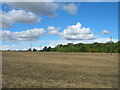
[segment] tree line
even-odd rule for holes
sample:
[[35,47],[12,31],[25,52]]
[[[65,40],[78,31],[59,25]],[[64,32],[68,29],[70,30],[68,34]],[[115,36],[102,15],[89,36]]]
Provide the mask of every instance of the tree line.
[[[111,53],[109,52],[116,53],[120,53],[120,46],[119,48],[120,44],[120,41],[116,42],[115,43],[113,42],[100,43],[96,42],[89,44],[78,43],[78,44],[69,43],[66,45],[59,44],[53,48],[52,49],[49,45],[49,47],[46,46],[42,49],[44,50],[39,50],[42,52],[84,52],[99,53]],[[34,49],[33,49],[33,51],[38,51]]]

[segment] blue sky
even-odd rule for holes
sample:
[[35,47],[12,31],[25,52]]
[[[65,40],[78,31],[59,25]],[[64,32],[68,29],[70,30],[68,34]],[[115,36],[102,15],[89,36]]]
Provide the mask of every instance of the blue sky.
[[[73,3],[68,2],[70,3],[57,3],[58,6],[57,6],[55,10],[54,10],[52,6],[49,6],[48,10],[52,10],[49,15],[47,14],[49,13],[44,12],[44,8],[48,7],[47,6],[43,8],[43,12],[39,14],[39,12],[37,9],[37,13],[33,10],[23,6],[20,7],[20,5],[16,7],[18,4],[14,3],[16,4],[7,3],[11,5],[11,7],[14,6],[13,8],[9,10],[9,7],[5,8],[2,8],[3,11],[6,11],[3,16],[5,15],[11,17],[13,17],[12,20],[10,19],[9,23],[11,24],[11,27],[8,28],[4,27],[1,29],[6,32],[3,33],[5,33],[3,39],[2,38],[3,43],[3,47],[4,49],[8,48],[13,49],[21,49],[23,45],[25,50],[27,48],[28,48],[30,43],[32,43],[33,47],[39,49],[40,44],[42,47],[47,46],[51,46],[53,47],[57,45],[58,44],[66,44],[70,42],[75,43],[81,43],[79,42],[86,43],[101,42],[105,42],[109,40],[109,37],[113,37],[113,41],[117,41],[118,39],[118,3],[116,2],[79,2]],[[30,12],[34,14],[34,15],[38,18],[31,21],[29,21],[33,23],[28,23],[28,21],[18,19],[18,16],[16,17],[15,15],[14,17],[11,14],[6,14],[12,11],[14,9],[17,14],[16,10],[17,11],[22,10],[23,13]],[[25,32],[23,32],[28,39],[28,36],[26,35],[29,35],[29,40],[19,41],[20,40],[12,41],[8,41],[11,37],[9,36],[8,38],[6,31],[10,31],[11,33],[18,32],[22,35],[21,31],[25,31]],[[39,28],[43,28],[45,32],[41,32],[40,30],[40,35],[36,36],[30,36],[27,31],[27,33],[26,33],[26,30],[34,30],[34,28],[36,28],[42,30]],[[50,30],[47,28],[50,26],[54,27],[54,30],[52,29],[56,33],[49,34]],[[86,32],[88,34],[80,34],[80,30],[84,30],[81,32],[85,33]],[[49,16],[51,13],[55,13],[57,15]],[[76,35],[80,35],[85,36],[81,38],[78,36],[74,36]],[[42,19],[39,21],[34,21],[38,19]],[[75,28],[72,27],[72,25],[75,25]],[[13,36],[12,39],[16,38],[16,35],[15,37]],[[75,31],[77,27],[78,29],[77,31]],[[105,30],[108,33],[104,33]],[[81,27],[81,29],[79,30],[79,27]],[[77,33],[78,34],[73,34],[73,33]],[[17,18],[17,20],[13,18]],[[14,21],[14,23],[10,23]],[[34,41],[31,39],[35,39]],[[87,29],[88,27],[90,30]],[[82,29],[82,28],[86,28],[84,29]],[[10,34],[13,35],[14,35],[15,34]],[[6,37],[7,38],[7,42],[6,39]],[[7,26],[6,22],[5,23]],[[58,30],[56,29],[59,28]],[[85,37],[86,39],[83,38]],[[4,38],[5,36],[5,40]]]

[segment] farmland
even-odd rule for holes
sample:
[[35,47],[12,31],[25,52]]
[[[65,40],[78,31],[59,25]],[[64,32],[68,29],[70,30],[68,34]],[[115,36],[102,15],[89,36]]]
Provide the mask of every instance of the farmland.
[[5,51],[3,52],[2,53],[2,62],[3,82],[3,88],[115,88],[117,87],[118,67],[118,54],[114,54],[111,56],[110,54],[104,53],[75,53],[51,52],[21,52],[9,51]]

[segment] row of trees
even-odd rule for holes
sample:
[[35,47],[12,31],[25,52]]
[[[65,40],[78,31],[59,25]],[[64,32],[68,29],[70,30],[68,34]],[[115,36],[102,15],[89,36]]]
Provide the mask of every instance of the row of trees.
[[32,49],[30,48],[26,51],[42,51],[40,52],[45,51],[51,51],[51,47],[49,45],[48,49],[46,45],[43,49],[44,50],[38,50],[34,48]]
[[114,53],[120,53],[120,47],[119,49],[120,43],[120,41],[119,41],[115,43],[114,42],[100,43],[94,42],[96,43],[88,44],[79,43],[77,44],[69,43],[66,45],[64,45],[60,44],[55,47],[56,48],[51,48],[50,46],[48,47],[45,46],[42,51],[41,49],[41,51],[46,52],[51,52],[49,51],[54,52],[85,52],[98,53],[96,52],[103,53],[110,53],[112,51]]

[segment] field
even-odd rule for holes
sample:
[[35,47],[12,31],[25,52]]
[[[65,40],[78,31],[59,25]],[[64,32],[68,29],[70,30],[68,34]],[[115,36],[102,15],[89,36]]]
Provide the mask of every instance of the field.
[[69,53],[41,52],[13,52],[5,51],[3,52],[2,53],[2,60],[3,80],[3,88],[116,88],[118,83],[117,84],[118,76],[118,54],[114,54],[111,56],[110,54],[102,53],[104,54],[96,53]]

